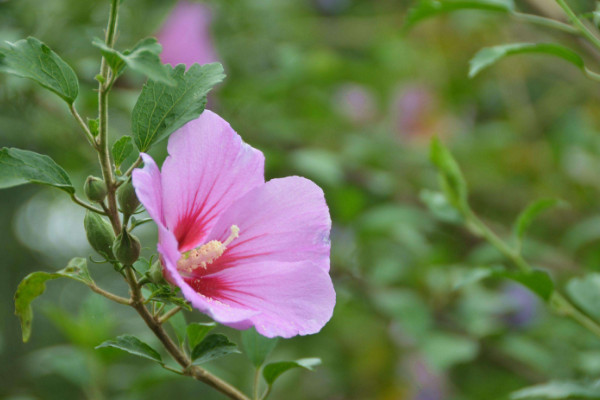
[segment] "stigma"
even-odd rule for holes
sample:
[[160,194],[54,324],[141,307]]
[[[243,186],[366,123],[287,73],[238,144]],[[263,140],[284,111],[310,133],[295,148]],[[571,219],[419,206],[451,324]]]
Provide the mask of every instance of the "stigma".
[[213,240],[208,242],[197,249],[193,249],[185,253],[177,263],[177,268],[180,272],[189,273],[199,268],[207,269],[208,265],[213,263],[218,258],[223,255],[229,244],[239,237],[240,228],[236,225],[232,225],[230,229],[231,232],[228,238],[223,242],[217,240]]

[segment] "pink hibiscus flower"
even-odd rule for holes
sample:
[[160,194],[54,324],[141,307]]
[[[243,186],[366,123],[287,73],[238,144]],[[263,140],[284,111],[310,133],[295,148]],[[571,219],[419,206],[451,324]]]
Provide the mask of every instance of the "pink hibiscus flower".
[[310,180],[295,176],[264,181],[264,154],[244,143],[229,124],[213,112],[207,110],[197,119],[190,122],[170,136],[168,147],[169,154],[160,172],[152,157],[143,153],[144,168],[133,171],[133,183],[138,197],[160,229],[158,247],[167,280],[181,288],[183,295],[196,308],[220,323],[238,329],[246,329],[253,326],[265,337],[288,337],[317,333],[332,316],[335,300],[335,293],[329,273],[330,233],[331,221],[322,190]]
[[179,1],[172,12],[167,19],[158,35],[158,41],[163,45],[163,51],[161,54],[161,59],[163,63],[170,64],[174,66],[181,63],[186,65],[188,68],[195,63],[203,64],[219,61],[214,47],[210,31],[210,25],[212,17],[210,10],[207,5],[199,3],[194,3],[186,1]]

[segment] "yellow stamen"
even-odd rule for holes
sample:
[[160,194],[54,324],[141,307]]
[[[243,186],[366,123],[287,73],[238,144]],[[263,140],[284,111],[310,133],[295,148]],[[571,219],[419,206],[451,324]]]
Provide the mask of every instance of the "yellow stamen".
[[198,268],[202,268],[206,269],[208,265],[212,263],[223,254],[229,244],[239,236],[239,227],[233,224],[230,229],[231,233],[227,239],[222,243],[216,240],[213,240],[201,246],[200,248],[191,250],[183,255],[183,257],[178,261],[177,266],[179,271],[188,273]]

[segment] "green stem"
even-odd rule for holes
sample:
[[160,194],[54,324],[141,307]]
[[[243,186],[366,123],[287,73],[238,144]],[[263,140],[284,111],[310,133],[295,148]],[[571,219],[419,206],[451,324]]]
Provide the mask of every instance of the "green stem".
[[259,367],[255,369],[255,371],[253,383],[253,400],[259,400],[258,393],[259,389],[260,377],[260,367]]
[[[137,168],[142,162],[143,161],[141,157],[138,157],[136,160],[128,169],[124,174],[124,176],[130,176],[135,168]],[[123,181],[122,181],[118,183],[118,187],[119,186],[125,182]]]
[[584,68],[584,73],[586,76],[587,77],[593,80],[598,81],[600,82],[600,74],[590,70],[588,68]]
[[[113,174],[112,167],[108,145],[108,108],[109,80],[110,69],[105,58],[102,57],[98,94],[99,98],[99,132],[97,140],[97,148],[103,176],[107,189],[107,201],[108,215],[116,235],[121,231],[121,224],[119,219],[115,193],[116,189],[116,185]],[[117,25],[119,6],[120,0],[111,0],[111,5],[109,19],[105,38],[105,42],[107,46],[112,48],[115,40]]]
[[184,375],[184,373],[180,370],[176,369],[164,364],[162,364],[162,367],[165,368],[165,369],[178,374],[180,375]]
[[[520,253],[510,247],[492,231],[468,208],[464,213],[467,222],[479,235],[483,237],[523,272],[528,272],[533,269],[526,260],[522,257]],[[582,312],[560,293],[554,290],[550,299],[550,306],[553,311],[560,315],[569,317],[591,332],[600,337],[600,324],[589,317]]]
[[270,394],[272,389],[272,385],[269,385],[261,397],[260,400],[266,400]]
[[[200,367],[193,364],[186,352],[179,348],[164,329],[159,319],[146,308],[140,285],[132,267],[129,265],[124,267],[125,277],[130,289],[131,298],[128,302],[136,311],[160,341],[168,352],[179,365],[183,368],[183,372],[178,372],[205,383],[234,400],[248,400],[250,399],[234,387]],[[110,68],[103,56],[101,64],[99,83],[99,131],[97,139],[97,151],[107,189],[107,203],[105,210],[108,217],[116,234],[120,233],[121,227],[115,194],[118,185],[114,178],[108,145],[108,94],[114,81],[110,76]],[[120,0],[111,0],[110,14],[105,39],[105,44],[112,49],[115,41],[119,6]],[[141,161],[139,158],[126,173],[130,174]]]
[[248,400],[250,399],[234,387],[199,366],[193,365],[188,355],[175,344],[156,317],[145,307],[141,290],[131,266],[126,266],[126,279],[130,287],[131,295],[131,305],[138,313],[147,325],[162,343],[165,348],[173,358],[183,369],[183,374],[205,383],[222,393],[231,399],[236,400]]
[[78,198],[75,194],[71,194],[71,199],[77,204],[89,210],[102,215],[106,215],[106,212],[91,205]]
[[465,213],[465,218],[468,224],[470,224],[474,228],[477,233],[483,237],[506,257],[514,263],[518,268],[524,272],[528,272],[532,269],[523,257],[516,251],[510,247],[490,229],[474,214],[472,210],[468,209]]
[[97,145],[94,137],[89,128],[85,122],[79,114],[75,108],[73,104],[69,104],[69,108],[71,112],[71,113],[78,123],[84,132],[85,135],[89,143],[96,149],[97,149]]
[[99,287],[94,283],[88,285],[92,291],[120,304],[127,305],[131,305],[132,303],[130,299],[124,298],[109,292]]
[[169,319],[180,311],[181,311],[182,307],[181,306],[177,306],[167,312],[162,316],[158,318],[158,322],[159,324],[163,324],[169,320]]
[[536,15],[529,14],[517,12],[513,12],[512,14],[515,19],[521,22],[529,23],[549,28],[557,29],[570,34],[579,34],[580,30],[568,24],[562,22],[547,18]]
[[596,335],[600,337],[600,325],[595,321],[580,311],[561,294],[555,291],[552,295],[550,302],[555,312],[560,315],[568,316]]
[[565,0],[555,0],[556,2],[563,10],[567,15],[571,22],[578,31],[582,35],[590,41],[596,48],[600,49],[600,38],[590,31],[590,29],[583,23],[569,6]]

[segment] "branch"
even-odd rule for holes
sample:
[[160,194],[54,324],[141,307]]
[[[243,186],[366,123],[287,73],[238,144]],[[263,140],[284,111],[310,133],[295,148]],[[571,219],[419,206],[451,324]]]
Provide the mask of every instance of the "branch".
[[163,316],[159,317],[158,316],[157,322],[162,325],[163,324],[170,318],[179,312],[182,308],[181,306],[177,306],[175,307],[164,314]]
[[162,343],[165,348],[173,358],[183,369],[183,374],[207,384],[230,398],[234,400],[251,400],[237,389],[199,366],[193,365],[187,354],[179,349],[162,326],[158,319],[153,316],[143,303],[143,297],[132,268],[128,265],[126,268],[126,278],[131,290],[131,305],[138,313],[147,325]]
[[[114,179],[108,146],[108,134],[107,130],[108,120],[108,94],[110,89],[108,85],[109,81],[110,68],[104,56],[102,58],[98,93],[99,99],[99,130],[97,148],[103,176],[107,189],[107,201],[108,215],[116,235],[121,231],[121,224],[118,216],[118,212],[115,195],[116,187]],[[105,42],[107,46],[112,48],[114,44],[117,24],[119,6],[120,0],[111,0],[110,14],[105,38]]]
[[[510,247],[501,239],[488,227],[469,209],[464,214],[468,224],[476,230],[477,234],[483,237],[498,250],[508,259],[521,270],[525,272],[529,272],[533,269],[525,259],[517,252]],[[555,289],[550,298],[550,306],[553,311],[560,315],[569,317],[591,332],[600,337],[600,324],[586,315],[578,309],[565,297],[557,291]]]
[[97,149],[97,144],[93,135],[89,129],[89,128],[77,111],[74,106],[74,104],[69,104],[69,108],[72,114],[84,132],[87,139],[91,146]]
[[568,24],[548,18],[536,15],[524,13],[516,12],[511,13],[515,19],[519,21],[533,24],[549,28],[557,29],[570,34],[579,34],[580,32],[578,29]]
[[107,215],[106,212],[91,205],[87,203],[80,199],[73,193],[72,195],[71,193],[71,199],[77,204],[89,210],[102,215]]
[[563,10],[579,33],[589,40],[596,48],[600,49],[600,38],[590,31],[588,27],[583,23],[569,6],[565,0],[556,0],[556,2]]
[[130,305],[132,304],[131,300],[114,294],[107,291],[99,287],[94,283],[88,285],[92,291],[101,295],[115,302],[125,305]]

